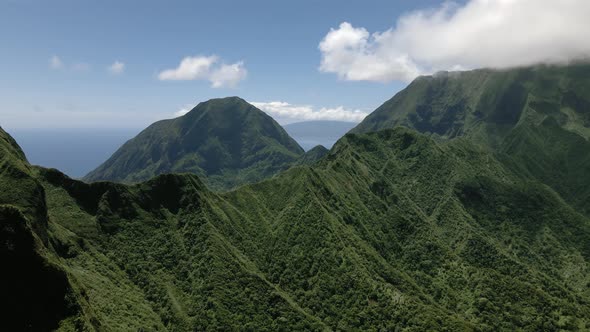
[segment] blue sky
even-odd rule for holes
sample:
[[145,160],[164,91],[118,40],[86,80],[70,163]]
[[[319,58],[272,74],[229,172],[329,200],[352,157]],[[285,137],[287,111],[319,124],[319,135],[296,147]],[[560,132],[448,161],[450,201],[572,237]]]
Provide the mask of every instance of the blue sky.
[[[512,25],[521,20],[518,9],[510,0],[474,0],[447,5],[437,1],[117,1],[0,1],[0,73],[0,125],[6,128],[85,128],[96,127],[141,128],[158,119],[173,117],[179,111],[211,98],[237,95],[266,109],[282,123],[325,118],[351,120],[350,113],[369,112],[391,97],[417,75],[444,69],[466,69],[483,66],[502,67],[525,64],[529,61],[518,58],[518,47],[541,27],[529,19],[529,27]],[[520,0],[523,15],[531,15],[523,9],[533,4],[545,13],[555,13],[566,22],[582,22],[575,27],[579,36],[586,36],[588,7],[586,1],[572,1],[571,8],[554,8],[551,1]],[[178,69],[183,58],[217,56],[205,74],[182,80],[162,79],[162,71]],[[212,87],[212,78],[220,69],[237,63],[246,73],[228,84]],[[548,37],[539,37],[525,47],[544,49],[560,36],[575,31],[566,24]],[[540,52],[542,57],[534,61],[561,61],[571,59],[570,54]],[[483,52],[464,54],[465,44],[449,42],[448,38],[464,39]],[[472,28],[482,33],[475,39],[452,35],[449,31],[468,30]],[[506,31],[517,31],[514,46],[502,45]],[[571,54],[590,54],[587,46],[578,46]],[[504,47],[513,51],[498,54],[488,51]],[[117,61],[121,64],[117,73],[108,69]],[[492,12],[496,21],[481,20]],[[568,39],[571,44],[589,43]]]
[[[0,13],[0,39],[4,45],[0,63],[2,96],[0,106],[2,114],[10,114],[6,126],[76,126],[109,125],[102,113],[113,113],[113,120],[131,120],[136,116],[137,122],[112,123],[117,126],[141,127],[164,116],[171,116],[182,107],[215,97],[238,95],[250,101],[282,101],[294,104],[372,110],[402,87],[404,83],[343,82],[334,75],[319,73],[320,55],[318,44],[330,28],[336,27],[343,21],[353,21],[373,29],[385,29],[392,25],[397,15],[416,6],[429,5],[427,1],[373,1],[353,2],[331,1],[70,1],[26,1],[2,2]],[[234,88],[212,88],[208,81],[161,81],[157,79],[158,72],[177,66],[183,57],[215,54],[229,63],[243,61],[248,73],[247,78]],[[55,121],[43,123],[18,115],[31,112],[57,112]],[[116,60],[125,63],[124,73],[112,75],[105,69]],[[51,69],[48,62],[55,54],[65,66],[60,70]],[[70,112],[98,114],[66,119]],[[70,67],[85,64],[88,68],[83,70]],[[122,117],[121,112],[133,115]]]

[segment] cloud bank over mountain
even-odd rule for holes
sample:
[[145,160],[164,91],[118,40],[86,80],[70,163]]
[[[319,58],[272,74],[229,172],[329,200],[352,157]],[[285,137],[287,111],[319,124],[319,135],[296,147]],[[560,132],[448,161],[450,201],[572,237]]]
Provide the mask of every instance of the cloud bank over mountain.
[[325,120],[339,121],[358,122],[362,121],[369,113],[359,110],[355,110],[347,109],[342,106],[331,108],[323,107],[318,109],[308,105],[296,105],[281,101],[272,101],[270,102],[251,102],[251,104],[275,118],[278,122],[282,123],[300,121]]
[[372,81],[385,82],[397,80],[408,82],[419,75],[432,73],[441,70],[457,70],[484,67],[505,68],[544,63],[564,63],[590,57],[590,43],[586,40],[590,32],[590,2],[585,0],[471,0],[462,5],[447,2],[435,9],[419,10],[400,16],[394,27],[382,32],[370,33],[367,29],[344,22],[337,28],[329,31],[319,45],[322,56],[319,71],[337,74],[340,79],[354,81]]

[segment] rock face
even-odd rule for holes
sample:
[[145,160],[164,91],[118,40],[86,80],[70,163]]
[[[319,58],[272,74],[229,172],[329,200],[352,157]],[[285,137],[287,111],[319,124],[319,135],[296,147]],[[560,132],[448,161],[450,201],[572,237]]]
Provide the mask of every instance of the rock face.
[[160,174],[185,172],[200,175],[208,185],[215,189],[224,190],[243,184],[259,181],[289,167],[304,151],[271,117],[236,96],[222,99],[215,99],[199,104],[185,115],[175,119],[159,121],[153,124],[125,144],[104,163],[85,177],[84,181],[96,181],[103,180],[123,182],[140,182]]

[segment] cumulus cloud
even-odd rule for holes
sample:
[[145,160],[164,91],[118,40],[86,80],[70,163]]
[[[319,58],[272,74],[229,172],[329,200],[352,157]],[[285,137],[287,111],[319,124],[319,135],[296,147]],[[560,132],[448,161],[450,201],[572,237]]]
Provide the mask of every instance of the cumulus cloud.
[[210,73],[211,66],[219,60],[217,56],[197,56],[193,57],[186,57],[182,59],[178,67],[174,69],[163,70],[157,77],[161,80],[192,80],[207,79]]
[[321,71],[336,73],[341,79],[356,81],[363,80],[384,82],[394,79],[408,81],[419,75],[420,71],[417,66],[407,55],[395,50],[384,49],[378,34],[371,35],[365,28],[355,28],[350,24],[344,21],[338,29],[331,29],[319,45],[322,55]]
[[234,64],[228,65],[223,64],[218,68],[211,73],[209,79],[212,83],[212,87],[217,88],[226,86],[231,87],[235,87],[239,81],[243,80],[247,75],[247,71],[244,67],[243,62],[239,62]]
[[247,72],[242,61],[233,64],[229,64],[220,63],[219,56],[214,55],[210,56],[201,56],[187,57],[183,58],[177,68],[165,70],[159,73],[158,78],[162,80],[209,80],[214,88],[227,87],[235,87],[238,82],[246,78]]
[[52,69],[59,69],[63,67],[63,63],[59,57],[55,55],[51,57],[49,61],[49,64]]
[[369,114],[363,111],[346,109],[342,106],[340,106],[333,108],[325,108],[315,109],[311,106],[307,105],[294,105],[286,102],[278,101],[272,101],[270,102],[251,102],[251,104],[270,115],[280,120],[304,120],[308,121],[313,120],[329,120],[355,122],[360,122]]
[[465,69],[483,67],[504,68],[542,63],[564,63],[590,57],[590,44],[587,38],[590,33],[590,0],[469,0],[464,5],[448,2],[434,9],[416,11],[401,16],[394,27],[386,31],[370,33],[364,27],[356,27],[345,21],[337,28],[329,31],[319,45],[322,56],[320,71],[338,74],[341,79],[356,81],[379,81],[384,82],[394,80],[409,81],[421,74],[427,74],[440,70]]
[[113,64],[108,67],[108,71],[112,74],[117,75],[123,73],[125,69],[125,63],[119,61],[115,61]]

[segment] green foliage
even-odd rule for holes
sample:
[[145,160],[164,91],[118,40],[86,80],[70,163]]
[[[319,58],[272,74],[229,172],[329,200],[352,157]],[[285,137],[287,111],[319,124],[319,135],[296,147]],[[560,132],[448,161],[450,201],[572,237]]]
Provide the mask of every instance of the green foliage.
[[522,178],[484,149],[462,139],[438,143],[428,137],[403,128],[364,135],[346,135],[329,154],[312,166],[294,167],[272,179],[223,194],[212,193],[195,175],[161,175],[147,182],[131,186],[101,182],[88,185],[68,178],[54,170],[34,169],[47,194],[50,251],[66,272],[82,313],[61,323],[65,327],[71,319],[89,328],[115,330],[270,330],[456,330],[583,329],[589,322],[588,264],[589,220],[576,212],[549,188]]
[[590,125],[590,64],[574,64],[567,66],[539,66],[500,71],[485,69],[455,73],[444,73],[418,78],[405,89],[383,104],[352,131],[356,133],[367,132],[400,126],[412,128],[437,138],[450,139],[456,137],[464,137],[497,153],[496,157],[521,176],[539,181],[550,186],[572,205],[588,215],[590,204]]
[[516,128],[506,137],[500,149],[499,157],[508,165],[522,176],[528,178],[535,179],[550,186],[575,207],[584,213],[590,215],[590,162],[590,142],[585,138],[560,126],[553,117],[549,117],[537,125],[523,123]]
[[48,244],[47,215],[44,190],[40,183],[33,177],[31,168],[21,150],[11,137],[0,128],[0,261],[2,265],[2,272],[0,278],[0,293],[2,297],[0,309],[3,314],[2,325],[3,329],[16,331],[56,329],[62,320],[75,316],[80,310],[65,273],[59,265],[51,260],[51,255],[45,249]]

